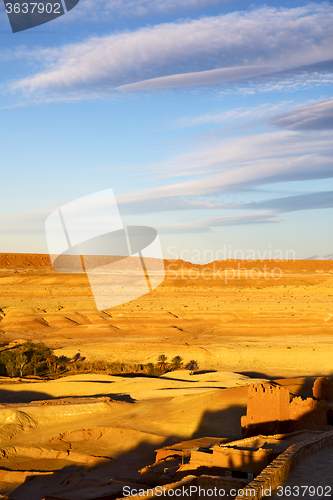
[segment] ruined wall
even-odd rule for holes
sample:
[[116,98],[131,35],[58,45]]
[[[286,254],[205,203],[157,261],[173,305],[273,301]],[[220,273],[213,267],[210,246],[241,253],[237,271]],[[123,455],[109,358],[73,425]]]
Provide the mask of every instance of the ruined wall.
[[252,435],[261,433],[268,434],[272,434],[285,431],[281,423],[289,421],[289,405],[290,397],[289,390],[284,387],[260,383],[250,385],[248,390],[247,415],[241,417],[241,423],[243,434]]
[[333,391],[333,385],[326,383],[327,379],[324,376],[316,380],[313,389],[313,393],[316,394],[317,400],[310,398],[304,400],[300,397],[296,397],[289,403],[290,398],[288,388],[277,386],[271,386],[264,384],[256,384],[249,387],[247,408],[247,412],[246,416],[241,417],[242,432],[243,436],[253,436],[259,434],[266,434],[285,433],[303,429],[328,430],[328,424],[332,425],[333,419],[333,401],[329,403],[328,400],[331,396],[331,391]]
[[194,466],[198,466],[205,465],[203,466],[213,467],[215,463],[215,458],[213,455],[213,453],[209,453],[195,450],[191,452],[190,464]]
[[167,448],[162,448],[157,450],[156,451],[156,457],[155,462],[159,462],[157,461],[168,459],[166,458],[177,456],[182,457],[189,457],[191,452],[188,450],[179,450]]
[[290,404],[290,410],[291,428],[296,430],[297,429],[305,428],[312,429],[320,428],[328,425],[328,419],[327,414],[329,407],[326,401],[324,400],[317,401],[311,398],[304,400],[300,397],[295,397]]
[[229,449],[224,448],[214,450],[215,460],[215,466],[223,467],[229,470],[237,470],[249,473],[252,473],[256,475],[260,473],[278,454],[268,449],[249,450],[239,449],[234,449],[230,447]]
[[279,454],[272,450],[266,449],[255,449],[251,450],[245,449],[239,449],[231,446],[229,447],[215,447],[213,450],[213,454],[208,454],[204,452],[192,451],[190,463],[195,467],[201,466],[221,468],[227,470],[237,470],[254,474],[258,474]]
[[[301,459],[316,452],[329,447],[333,447],[333,431],[329,431],[318,436],[310,439],[301,443],[291,445],[286,451],[281,454],[270,464],[251,482],[246,487],[247,491],[253,493],[247,495],[246,498],[253,500],[259,500],[264,496],[263,491],[271,487],[272,491],[287,478],[290,472],[297,464]],[[244,496],[240,496],[235,498],[238,500],[244,500]]]

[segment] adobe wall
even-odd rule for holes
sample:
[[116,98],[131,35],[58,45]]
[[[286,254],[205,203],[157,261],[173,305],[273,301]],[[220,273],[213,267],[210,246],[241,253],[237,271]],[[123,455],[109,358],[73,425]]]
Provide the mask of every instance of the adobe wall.
[[[248,392],[247,415],[241,417],[242,435],[253,436],[259,434],[266,434],[285,433],[301,429],[315,429],[328,430],[328,414],[331,413],[333,418],[333,401],[333,383],[330,383],[325,377],[321,377],[315,381],[313,388],[313,392],[318,399],[308,398],[304,400],[300,397],[296,397],[289,403],[290,398],[288,388],[277,386],[277,387],[264,384],[257,384],[249,386]],[[327,402],[332,396],[332,402]]]
[[189,451],[191,450],[184,450],[166,449],[163,448],[156,450],[156,455],[155,462],[166,459],[166,458],[176,456],[183,457],[181,456],[188,457],[189,457],[191,452]]
[[223,467],[229,470],[237,470],[245,472],[249,472],[255,474],[259,474],[262,470],[265,467],[278,455],[271,450],[266,449],[250,450],[245,450],[229,448],[230,449],[223,449],[214,451],[215,459],[215,466]]
[[[287,478],[290,472],[302,458],[328,447],[333,447],[333,431],[329,431],[319,436],[300,443],[291,445],[286,451],[281,454],[274,460],[250,483],[246,487],[249,494],[245,497],[252,500],[259,500],[264,496],[262,491],[271,487],[272,491]],[[240,496],[235,498],[238,500],[244,500],[244,496]]]
[[278,420],[281,421],[289,419],[289,402],[290,400],[289,391],[286,387],[278,386],[274,386],[266,384],[254,384],[249,387],[248,396],[248,409],[251,420],[249,423],[261,422]]
[[[260,384],[251,384],[248,389],[248,394],[247,411],[246,416],[241,416],[241,424],[243,431],[251,430],[251,434],[265,433],[272,434],[285,430],[278,424],[289,420],[289,409],[290,395],[289,390],[285,387],[259,383]],[[256,432],[256,425],[261,424],[258,428],[259,432]]]
[[219,448],[214,448],[212,455],[204,452],[192,452],[190,463],[197,467],[199,466],[214,467],[230,470],[236,470],[258,474],[276,457],[277,453],[274,453],[272,450],[264,449],[253,450],[239,449],[232,447],[223,447]]
[[201,466],[201,465],[209,467],[213,467],[215,464],[215,459],[213,455],[213,453],[209,453],[200,451],[192,451],[191,454],[190,463],[194,466]]
[[295,397],[290,404],[290,419],[295,421],[291,423],[293,428],[300,427],[314,428],[322,426],[326,426],[328,423],[327,416],[327,412],[329,408],[327,401],[323,400],[317,401],[311,398],[304,400],[300,397]]

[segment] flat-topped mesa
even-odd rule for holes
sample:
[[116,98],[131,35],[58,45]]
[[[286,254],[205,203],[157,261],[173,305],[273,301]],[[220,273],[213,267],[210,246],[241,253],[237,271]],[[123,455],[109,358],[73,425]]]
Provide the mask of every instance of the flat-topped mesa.
[[3,268],[13,269],[14,268],[31,268],[29,267],[38,268],[51,268],[51,262],[49,254],[42,254],[20,253],[0,253],[0,269]]
[[[64,273],[69,272],[76,272],[81,273],[83,272],[80,255],[70,255],[64,254],[53,260],[53,267],[51,262],[51,258],[49,254],[7,253],[0,253],[0,269],[43,269],[52,271],[56,270]],[[136,256],[127,257],[115,255],[89,255],[85,257],[85,261],[89,260],[89,263],[96,268],[105,266],[112,264],[114,270],[131,269],[141,269],[142,265],[140,257]],[[159,259],[150,258],[146,258],[146,264],[154,270],[158,263]]]
[[[180,259],[164,259],[164,263],[166,272],[174,273],[177,270],[187,270],[196,269],[200,272],[213,272],[231,270],[231,269],[250,270],[254,268],[261,270],[266,267],[270,271],[276,267],[282,270],[303,272],[305,271],[312,272],[333,272],[333,264],[332,260],[310,260],[262,259],[256,260],[244,259],[233,259],[217,260],[204,264],[194,263]],[[27,268],[31,267],[38,268],[44,268],[48,267],[52,268],[51,261],[49,254],[19,253],[8,253],[0,253],[0,268],[14,268],[18,267]],[[94,257],[102,260],[111,256],[98,255]],[[149,258],[151,262],[159,259]]]

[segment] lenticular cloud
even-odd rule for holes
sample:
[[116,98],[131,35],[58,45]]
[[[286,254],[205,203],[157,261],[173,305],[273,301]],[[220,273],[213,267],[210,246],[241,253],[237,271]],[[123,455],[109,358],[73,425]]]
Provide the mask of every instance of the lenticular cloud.
[[277,72],[332,59],[333,33],[333,6],[325,3],[289,9],[277,9],[265,7],[259,9],[182,22],[163,24],[124,33],[91,38],[83,42],[47,50],[48,61],[45,65],[45,49],[35,50],[35,56],[44,66],[41,71],[14,83],[12,89],[27,92],[44,91],[81,92],[114,92],[117,87],[136,84],[156,78],[171,78],[180,75],[179,79],[185,79],[187,86],[191,84],[191,72],[195,83],[197,72],[212,71],[240,67],[244,75],[251,74],[251,66],[275,67]]

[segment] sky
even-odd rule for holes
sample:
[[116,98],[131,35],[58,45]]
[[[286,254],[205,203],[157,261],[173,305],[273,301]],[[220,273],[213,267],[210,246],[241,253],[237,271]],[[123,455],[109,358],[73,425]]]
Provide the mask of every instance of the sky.
[[0,158],[1,172],[0,223],[0,252],[25,252],[48,253],[44,225],[49,213],[68,202],[112,187],[124,224],[153,226],[158,231],[165,259],[180,257],[193,262],[203,262],[236,256],[263,258],[285,256],[303,259],[315,255],[324,256],[333,253],[333,162],[333,2],[277,1],[253,2],[225,0],[81,0],[77,6],[63,16],[48,23],[22,32],[12,33],[3,2],[0,6],[0,114]]

